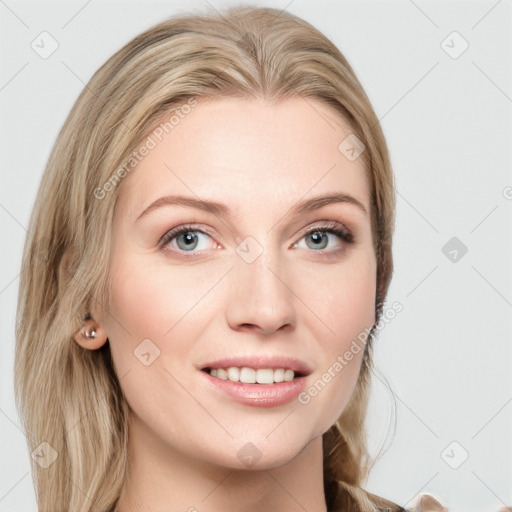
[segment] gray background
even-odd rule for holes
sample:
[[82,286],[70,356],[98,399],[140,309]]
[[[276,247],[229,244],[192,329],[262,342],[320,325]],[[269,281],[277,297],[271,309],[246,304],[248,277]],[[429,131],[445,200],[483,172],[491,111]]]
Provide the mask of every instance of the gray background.
[[[493,511],[512,502],[512,387],[511,383],[512,237],[511,113],[512,109],[511,0],[487,1],[320,1],[251,2],[281,8],[305,18],[332,39],[353,66],[371,100],[388,140],[397,183],[397,226],[394,247],[396,269],[388,297],[389,305],[398,300],[404,309],[383,329],[376,345],[376,374],[370,413],[370,442],[373,455],[381,454],[366,488],[405,506],[421,491],[435,492],[456,512]],[[0,348],[0,511],[37,511],[25,438],[20,429],[13,398],[14,319],[22,249],[27,223],[43,168],[55,138],[77,96],[97,68],[122,45],[143,30],[177,12],[222,7],[238,3],[218,0],[183,2],[101,2],[97,0],[42,3],[0,0],[1,69],[0,74],[0,139],[1,143],[0,222],[1,247],[0,290],[1,339]],[[30,47],[45,30],[59,43],[56,52],[44,59]],[[396,405],[397,421],[392,416],[392,406]],[[460,55],[465,40],[470,46]]]

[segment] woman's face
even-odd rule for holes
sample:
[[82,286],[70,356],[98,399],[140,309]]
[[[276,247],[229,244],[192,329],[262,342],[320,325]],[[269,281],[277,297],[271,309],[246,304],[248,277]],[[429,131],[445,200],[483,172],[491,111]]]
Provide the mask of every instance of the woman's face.
[[[246,468],[250,459],[260,468],[280,466],[295,457],[308,443],[328,430],[344,409],[354,389],[361,364],[365,336],[375,321],[376,262],[372,243],[369,190],[362,158],[347,158],[350,139],[339,146],[352,131],[337,113],[319,101],[296,98],[270,106],[261,101],[230,98],[198,103],[171,128],[159,130],[142,159],[122,182],[115,214],[111,264],[112,310],[94,313],[107,333],[116,370],[131,411],[131,438],[162,454],[182,456],[233,468]],[[290,384],[231,384],[202,370],[206,367],[293,368],[296,363],[306,375]],[[212,210],[163,199],[170,195],[222,205]],[[314,198],[336,194],[350,197],[344,201],[308,203]],[[236,358],[294,358],[289,361],[236,361]],[[266,402],[261,395],[272,388],[277,392]],[[259,371],[260,378],[280,376]],[[183,234],[169,232],[188,225]],[[241,388],[237,399],[231,394],[236,387]]]

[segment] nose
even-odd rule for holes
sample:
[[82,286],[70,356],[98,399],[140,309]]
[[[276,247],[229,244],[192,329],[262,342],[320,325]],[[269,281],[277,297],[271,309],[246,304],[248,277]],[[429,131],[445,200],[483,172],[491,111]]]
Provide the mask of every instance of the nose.
[[285,271],[278,257],[265,250],[261,255],[251,262],[246,261],[241,257],[237,257],[233,269],[230,273],[230,290],[226,313],[226,319],[231,328],[236,331],[250,331],[263,335],[270,335],[276,331],[294,329],[296,321],[296,313],[294,308],[295,296],[289,272]]

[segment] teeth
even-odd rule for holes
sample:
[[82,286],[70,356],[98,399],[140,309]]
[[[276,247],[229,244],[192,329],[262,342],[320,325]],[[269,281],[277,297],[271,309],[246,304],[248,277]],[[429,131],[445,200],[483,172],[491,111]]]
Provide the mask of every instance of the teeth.
[[281,368],[276,370],[270,369],[255,369],[247,367],[237,368],[239,367],[230,367],[226,369],[220,368],[210,370],[210,374],[215,377],[225,380],[229,380],[233,382],[240,382],[250,384],[258,383],[261,384],[266,384],[279,383],[285,381],[290,381],[294,379],[295,375],[294,370]]
[[240,369],[236,367],[231,367],[227,369],[227,378],[231,381],[239,381],[240,377]]

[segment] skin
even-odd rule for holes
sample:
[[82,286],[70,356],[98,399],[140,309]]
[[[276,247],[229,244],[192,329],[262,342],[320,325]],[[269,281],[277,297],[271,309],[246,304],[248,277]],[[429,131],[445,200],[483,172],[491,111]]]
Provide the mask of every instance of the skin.
[[[232,98],[201,101],[123,180],[115,212],[111,264],[113,310],[91,309],[97,336],[92,342],[75,335],[79,344],[93,350],[109,341],[117,374],[130,408],[129,443],[130,475],[115,511],[124,512],[176,510],[191,511],[324,511],[322,436],[342,413],[354,390],[362,359],[362,349],[306,406],[295,400],[282,406],[263,408],[240,404],[207,382],[197,365],[235,354],[289,354],[305,361],[314,372],[307,377],[306,390],[346,351],[357,336],[375,323],[376,263],[372,240],[368,183],[361,158],[350,162],[337,148],[351,130],[338,113],[318,100],[294,98],[272,105],[263,101]],[[182,206],[163,206],[137,220],[142,211],[155,200],[170,193],[223,202],[234,211],[228,218]],[[367,214],[351,203],[335,203],[299,216],[286,215],[299,201],[331,192],[350,194],[365,206]],[[171,228],[193,222],[209,234],[197,233],[197,245],[188,250],[182,234],[167,244],[167,252],[157,242]],[[326,232],[320,242],[305,234],[307,228],[323,226],[321,220],[342,223],[354,236],[353,244]],[[264,252],[250,265],[236,253],[237,246],[249,235],[259,242]],[[147,367],[133,353],[145,338],[159,348],[161,354]],[[262,458],[250,469],[236,454],[248,443],[257,446]]]

